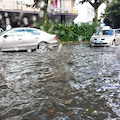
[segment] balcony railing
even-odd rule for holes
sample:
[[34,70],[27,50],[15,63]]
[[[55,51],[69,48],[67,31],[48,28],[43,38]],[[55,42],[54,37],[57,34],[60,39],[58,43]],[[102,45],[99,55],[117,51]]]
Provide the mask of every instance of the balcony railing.
[[56,8],[52,9],[48,8],[48,12],[63,13],[75,13],[77,12],[73,9],[61,8]]

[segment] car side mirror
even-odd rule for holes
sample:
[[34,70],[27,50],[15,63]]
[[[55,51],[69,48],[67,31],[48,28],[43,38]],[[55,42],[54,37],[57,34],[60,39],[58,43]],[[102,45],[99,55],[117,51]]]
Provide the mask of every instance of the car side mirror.
[[7,35],[2,36],[5,38],[6,38],[9,36]]

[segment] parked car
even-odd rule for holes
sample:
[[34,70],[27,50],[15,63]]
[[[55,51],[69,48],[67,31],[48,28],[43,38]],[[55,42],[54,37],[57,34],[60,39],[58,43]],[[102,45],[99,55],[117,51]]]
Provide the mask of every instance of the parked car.
[[120,31],[116,29],[109,29],[107,30],[102,30],[102,32],[97,35],[95,33],[92,37],[91,35],[90,42],[90,46],[114,46],[120,44]]
[[104,30],[113,29],[109,26],[104,25],[102,28],[102,30]]
[[5,31],[1,33],[0,38],[0,47],[1,51],[12,51],[27,50],[32,49],[30,50],[37,49],[41,49],[39,50],[45,51],[49,49],[54,49],[58,44],[57,36],[54,34],[50,34],[41,30],[35,28],[21,27],[19,28],[14,28],[8,31]]

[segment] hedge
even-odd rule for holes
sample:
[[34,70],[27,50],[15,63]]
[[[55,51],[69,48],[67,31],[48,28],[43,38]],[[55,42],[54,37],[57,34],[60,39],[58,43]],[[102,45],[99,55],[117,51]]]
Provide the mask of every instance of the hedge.
[[83,23],[80,25],[72,23],[73,24],[62,24],[49,21],[49,22],[44,23],[41,25],[42,24],[37,24],[36,28],[41,29],[49,33],[56,34],[58,38],[58,40],[59,38],[61,42],[65,42],[69,41],[78,42],[82,40],[83,41],[89,41],[91,36],[92,36],[93,33],[95,33],[95,29],[96,27],[93,22],[93,24],[85,23]]

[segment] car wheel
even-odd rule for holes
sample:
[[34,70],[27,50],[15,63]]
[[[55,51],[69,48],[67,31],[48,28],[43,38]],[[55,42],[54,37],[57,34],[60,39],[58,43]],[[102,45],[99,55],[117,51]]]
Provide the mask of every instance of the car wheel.
[[50,50],[48,48],[48,47],[47,43],[43,42],[40,42],[38,46],[38,49],[43,52]]
[[112,46],[116,46],[115,41],[114,39],[112,42]]

